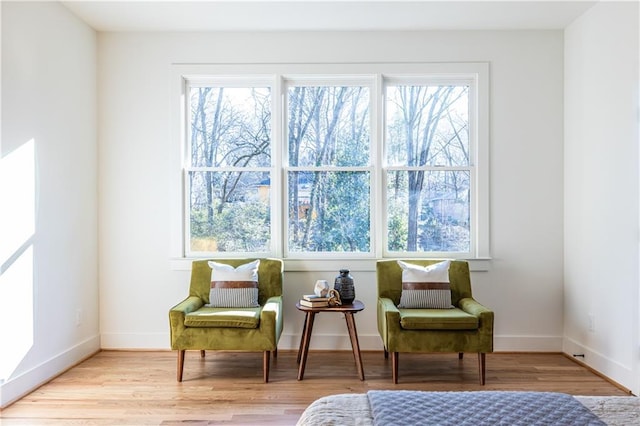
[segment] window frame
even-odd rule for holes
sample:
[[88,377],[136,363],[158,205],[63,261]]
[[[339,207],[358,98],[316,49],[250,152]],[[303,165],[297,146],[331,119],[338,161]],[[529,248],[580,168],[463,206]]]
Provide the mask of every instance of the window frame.
[[[382,126],[386,126],[386,112],[387,88],[391,86],[424,86],[437,85],[444,86],[448,85],[459,86],[467,85],[469,89],[468,93],[469,163],[465,166],[410,166],[390,165],[386,163],[387,155],[386,150],[388,146],[386,138],[387,134],[385,130],[382,145],[383,159],[381,165],[382,179],[380,186],[383,201],[387,199],[387,185],[389,173],[395,171],[421,170],[427,172],[465,171],[469,172],[471,198],[469,208],[469,227],[470,231],[469,252],[419,251],[389,251],[388,232],[384,233],[381,241],[383,258],[393,258],[429,257],[438,258],[469,258],[474,256],[478,238],[477,231],[478,219],[475,213],[478,202],[477,175],[478,128],[477,123],[477,109],[476,105],[478,96],[477,78],[462,75],[456,76],[435,76],[421,75],[419,76],[391,76],[384,79],[383,84],[383,101]],[[388,231],[388,210],[384,207],[382,221]]]
[[[445,257],[481,261],[490,259],[489,198],[489,63],[356,63],[324,64],[221,64],[199,65],[177,64],[172,65],[173,91],[171,114],[174,120],[173,140],[179,140],[180,154],[172,158],[173,169],[172,202],[171,259],[177,262],[201,257],[266,256],[284,258],[289,270],[334,270],[340,259],[348,259],[354,270],[370,270],[376,258]],[[470,160],[475,168],[471,175],[472,202],[470,206],[471,234],[470,253],[410,252],[388,252],[386,238],[386,209],[378,200],[385,200],[384,125],[384,87],[392,81],[461,81],[473,81],[475,90],[470,90],[469,109],[470,141]],[[271,226],[271,251],[263,253],[208,253],[187,251],[189,213],[185,163],[188,146],[186,113],[189,109],[187,89],[190,82],[209,83],[214,80],[238,84],[249,82],[268,82],[272,92],[272,152],[271,175],[272,179],[271,204],[272,213]],[[370,220],[371,234],[371,253],[361,253],[293,252],[293,256],[287,249],[287,206],[286,181],[287,125],[284,98],[287,84],[305,82],[316,85],[326,81],[333,84],[340,79],[347,81],[367,81],[371,86],[370,98],[371,142],[370,150],[371,202]],[[383,222],[385,226],[374,226]]]
[[[377,177],[378,172],[374,166],[378,143],[377,136],[374,131],[377,117],[377,110],[374,106],[374,94],[377,94],[375,76],[369,75],[344,75],[340,74],[332,75],[320,74],[316,75],[282,75],[283,119],[283,129],[281,150],[283,159],[281,168],[284,182],[282,194],[282,202],[283,208],[282,221],[283,237],[282,235],[283,255],[284,259],[314,259],[320,256],[331,259],[345,259],[374,258],[376,251],[376,240],[374,236],[374,225],[375,209],[370,206],[375,206]],[[291,171],[345,172],[352,171],[369,173],[370,202],[369,219],[370,248],[368,252],[304,252],[290,251],[288,246],[289,236],[288,209],[288,176]],[[288,103],[287,99],[289,87],[312,87],[320,86],[349,87],[367,87],[369,91],[369,126],[370,132],[368,165],[362,166],[290,166],[288,155]]]
[[[268,88],[271,92],[270,106],[272,117],[274,112],[273,76],[216,76],[185,79],[184,83],[185,100],[184,124],[186,133],[184,139],[183,181],[184,229],[183,238],[184,256],[188,258],[222,258],[238,254],[248,257],[263,257],[270,256],[276,249],[274,242],[278,239],[274,237],[274,220],[270,221],[270,232],[269,251],[261,252],[225,252],[191,251],[191,219],[190,212],[191,204],[190,200],[191,192],[189,173],[196,172],[268,172],[272,182],[276,182],[277,169],[274,160],[274,153],[278,149],[274,149],[273,124],[271,129],[270,154],[271,162],[269,166],[249,166],[243,167],[221,166],[193,166],[190,161],[192,149],[190,123],[192,122],[190,93],[192,88],[210,87],[221,88]],[[276,191],[270,191],[269,203],[270,217],[275,218],[277,196]]]

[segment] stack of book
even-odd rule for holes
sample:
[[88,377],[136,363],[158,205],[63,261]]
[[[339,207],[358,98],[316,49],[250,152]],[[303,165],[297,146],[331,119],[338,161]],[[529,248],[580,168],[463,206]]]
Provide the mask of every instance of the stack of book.
[[310,307],[314,308],[317,307],[327,307],[329,304],[329,297],[321,297],[314,294],[309,294],[307,295],[303,295],[303,298],[299,302],[301,306]]

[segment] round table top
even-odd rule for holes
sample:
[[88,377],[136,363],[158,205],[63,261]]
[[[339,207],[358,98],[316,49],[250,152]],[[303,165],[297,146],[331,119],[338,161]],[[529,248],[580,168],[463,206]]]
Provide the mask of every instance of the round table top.
[[364,310],[365,306],[364,303],[358,300],[354,300],[351,304],[332,307],[327,306],[323,307],[309,307],[301,305],[298,301],[296,304],[296,308],[301,311],[310,312],[358,312]]

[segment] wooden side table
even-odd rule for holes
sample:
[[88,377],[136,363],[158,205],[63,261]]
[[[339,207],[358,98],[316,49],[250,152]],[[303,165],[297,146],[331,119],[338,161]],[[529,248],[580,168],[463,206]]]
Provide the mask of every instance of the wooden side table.
[[351,342],[354,357],[358,371],[360,380],[364,380],[364,374],[354,315],[356,313],[362,311],[365,307],[363,303],[355,299],[351,305],[347,305],[335,307],[318,307],[314,308],[303,306],[298,302],[295,307],[306,314],[303,328],[303,332],[297,357],[297,361],[299,365],[298,380],[302,380],[303,378],[315,316],[316,314],[326,312],[340,313],[344,314]]

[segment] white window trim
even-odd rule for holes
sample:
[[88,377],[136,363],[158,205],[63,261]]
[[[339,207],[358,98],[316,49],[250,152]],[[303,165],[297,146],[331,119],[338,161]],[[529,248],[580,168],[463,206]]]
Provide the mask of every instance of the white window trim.
[[[445,85],[468,84],[470,88],[469,93],[469,140],[476,142],[470,144],[469,167],[437,167],[425,166],[415,167],[386,165],[384,157],[380,161],[383,179],[379,186],[382,193],[382,200],[386,199],[386,176],[390,170],[405,170],[418,169],[428,171],[450,171],[461,170],[470,172],[470,187],[474,193],[470,207],[470,225],[471,233],[470,250],[471,256],[466,252],[430,252],[428,257],[439,258],[469,258],[480,259],[489,258],[488,228],[489,224],[488,211],[488,193],[489,189],[488,180],[489,172],[483,158],[488,162],[488,113],[484,118],[486,122],[482,128],[483,119],[478,115],[480,111],[488,111],[489,106],[488,97],[488,65],[483,75],[481,68],[473,73],[456,75],[392,76],[384,78],[384,86],[402,85],[439,84]],[[383,247],[382,258],[425,258],[425,252],[394,252],[388,250],[387,238],[384,234],[380,240]],[[384,223],[387,218],[387,211],[381,211]],[[487,84],[482,95],[480,92],[482,83]],[[482,227],[486,231],[487,238],[480,234]],[[480,100],[486,101],[486,107],[478,105]],[[480,208],[486,208],[486,214],[481,214]],[[486,202],[480,198],[486,198]]]
[[[183,214],[182,251],[183,257],[192,259],[199,258],[223,258],[228,257],[229,253],[219,252],[204,252],[192,253],[188,246],[191,229],[187,211],[190,204],[189,198],[191,190],[188,177],[190,172],[206,171],[219,172],[228,172],[245,171],[254,172],[269,171],[271,180],[275,188],[280,188],[280,173],[278,173],[278,164],[273,159],[270,167],[259,166],[251,167],[232,167],[228,166],[220,167],[201,167],[186,165],[187,161],[191,154],[190,137],[187,123],[191,122],[190,102],[188,95],[190,89],[202,87],[235,87],[239,88],[250,87],[267,87],[273,90],[276,85],[276,80],[273,75],[230,76],[222,75],[214,75],[212,76],[181,76],[181,82],[183,97],[182,101],[184,110],[181,117],[183,130],[181,141],[183,155],[181,164],[183,179],[183,200],[182,204]],[[244,252],[241,256],[250,257],[264,257],[269,256],[278,251],[277,238],[270,238],[270,250],[266,252]],[[274,208],[278,193],[271,190],[270,197],[271,216],[274,217]],[[275,95],[272,99],[271,110],[272,116],[278,119],[279,105],[274,105]],[[278,235],[278,221],[271,221],[270,230],[271,235]],[[275,155],[277,150],[272,148],[271,157]],[[270,137],[274,140],[274,128]]]
[[[193,259],[185,257],[185,196],[183,192],[185,175],[183,169],[185,150],[186,124],[184,119],[186,111],[186,81],[212,81],[208,76],[222,76],[226,79],[246,80],[247,75],[253,80],[261,78],[268,80],[276,93],[283,93],[282,87],[287,80],[296,80],[296,84],[306,79],[309,84],[320,84],[323,75],[344,77],[355,82],[373,78],[372,94],[377,101],[372,102],[371,120],[378,120],[382,109],[383,78],[392,81],[427,73],[429,82],[439,77],[443,82],[474,78],[476,83],[477,100],[470,99],[471,108],[476,108],[470,116],[477,118],[477,122],[469,125],[476,133],[475,166],[476,204],[471,206],[472,220],[476,220],[472,255],[465,257],[471,262],[472,270],[487,270],[490,257],[489,176],[489,64],[482,62],[472,63],[389,63],[293,64],[173,64],[171,72],[171,115],[173,122],[171,136],[175,148],[175,154],[172,158],[170,197],[171,195],[170,263],[172,269],[188,269]],[[372,243],[373,255],[360,253],[337,253],[328,260],[323,252],[320,260],[309,258],[284,258],[285,249],[285,238],[272,238],[273,252],[268,255],[285,259],[285,270],[333,270],[344,265],[342,259],[349,262],[352,270],[375,270],[375,259],[383,257],[382,242],[382,226],[372,226]],[[382,126],[373,126],[371,159],[376,181],[372,187],[372,201],[371,224],[379,223],[383,216],[381,203],[377,202],[382,195],[382,168],[377,166],[383,162],[380,142],[383,136]],[[272,152],[274,169],[273,173],[274,185],[284,191],[282,172],[283,154],[279,148]],[[272,100],[274,119],[284,124],[283,99],[275,95]],[[273,221],[272,228],[273,235],[283,235],[284,219]],[[283,140],[282,125],[272,129],[273,141]],[[425,257],[426,253],[402,253],[399,257]],[[272,190],[272,206],[284,201]],[[241,255],[249,258],[249,252]],[[320,77],[309,78],[309,74]],[[431,252],[428,257],[436,257]]]
[[[372,74],[361,75],[333,74],[320,74],[311,76],[299,74],[288,74],[284,76],[283,98],[286,94],[289,86],[359,86],[369,88],[370,103],[369,120],[370,129],[375,130],[370,135],[370,141],[369,164],[365,166],[343,166],[339,167],[327,166],[322,167],[304,166],[288,166],[286,142],[281,148],[283,157],[282,168],[286,187],[288,172],[297,170],[306,171],[326,171],[331,172],[346,171],[369,172],[370,198],[370,206],[376,206],[376,185],[379,169],[375,167],[378,142],[375,133],[377,116],[375,110],[373,99],[377,99],[376,82],[376,75]],[[349,259],[350,263],[354,259],[372,259],[376,257],[378,242],[375,233],[375,208],[371,207],[369,216],[370,226],[370,248],[368,252],[298,252],[289,250],[287,242],[289,238],[288,209],[286,196],[282,196],[283,205],[282,224],[284,234],[281,240],[283,244],[283,258],[291,260],[299,260],[303,261],[312,260],[322,257],[326,259]],[[284,133],[282,141],[289,140],[286,132],[288,120],[285,105],[283,105],[283,125]]]

